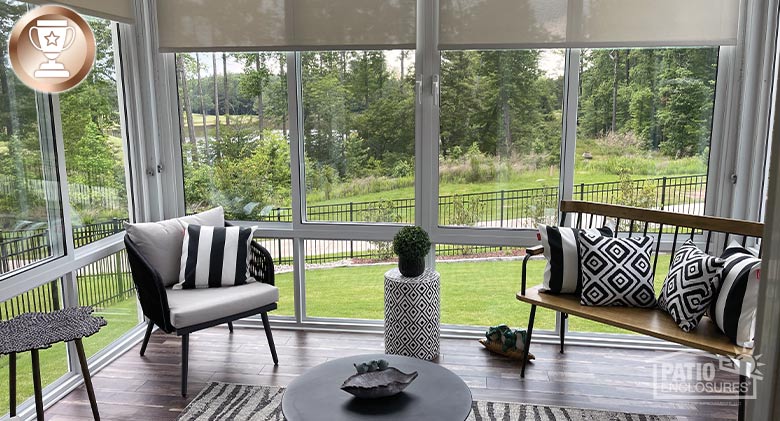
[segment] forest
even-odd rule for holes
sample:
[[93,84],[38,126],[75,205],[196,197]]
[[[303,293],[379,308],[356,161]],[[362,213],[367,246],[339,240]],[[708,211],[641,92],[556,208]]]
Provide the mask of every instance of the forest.
[[[96,58],[93,69],[84,81],[76,87],[59,95],[60,118],[74,225],[79,225],[127,217],[127,204],[113,46],[110,22],[102,19],[88,18],[97,43]],[[7,56],[7,39],[4,35],[0,40],[0,102],[0,212],[2,216],[0,228],[11,229],[37,224],[46,227],[48,209],[44,192],[45,184],[42,180],[54,180],[54,175],[43,176],[51,170],[51,155],[45,151],[49,148],[51,135],[45,133],[52,124],[38,111],[46,108],[47,96],[33,92],[15,77]],[[0,33],[9,34],[14,23],[26,12],[28,5],[18,2],[0,2]]]
[[[286,60],[285,53],[206,53],[177,55],[182,128],[185,139],[185,187],[188,209],[195,210],[220,203],[237,217],[262,216],[269,208],[290,206],[290,186]],[[445,51],[441,53],[440,176],[443,192],[457,194],[494,185],[502,188],[525,188],[546,174],[544,185],[556,185],[561,141],[563,87],[562,64],[563,51],[510,50],[502,51]],[[376,201],[410,196],[414,170],[414,53],[406,50],[308,52],[302,54],[303,132],[308,205],[358,200]],[[660,49],[583,50],[581,55],[578,118],[578,153],[585,149],[625,155],[619,159],[596,156],[592,166],[604,175],[599,180],[674,174],[700,174],[706,171],[717,68],[718,48],[670,48]],[[560,57],[559,72],[543,55]],[[239,63],[241,72],[231,72],[228,63]]]

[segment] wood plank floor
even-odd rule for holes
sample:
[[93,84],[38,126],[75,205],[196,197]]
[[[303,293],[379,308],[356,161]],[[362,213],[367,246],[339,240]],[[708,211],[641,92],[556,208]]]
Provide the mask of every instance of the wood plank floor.
[[[175,420],[178,415],[208,382],[215,381],[262,385],[285,386],[298,375],[309,368],[331,359],[352,355],[383,352],[383,335],[278,330],[274,332],[280,364],[274,367],[262,330],[238,327],[231,336],[226,327],[217,327],[191,335],[190,346],[189,397],[180,397],[180,338],[156,332],[152,337],[145,358],[138,355],[140,344],[95,375],[93,379],[102,420]],[[439,363],[456,373],[470,386],[474,399],[520,402],[654,414],[678,415],[681,419],[700,420],[736,419],[736,401],[661,401],[653,399],[651,360],[666,353],[659,351],[644,351],[594,347],[568,346],[565,355],[559,354],[557,346],[534,344],[531,350],[538,358],[527,370],[525,379],[520,379],[518,363],[489,353],[473,340],[443,339]],[[92,419],[86,393],[82,385],[47,411],[47,421],[71,421]],[[699,357],[690,357],[689,362],[696,362]]]

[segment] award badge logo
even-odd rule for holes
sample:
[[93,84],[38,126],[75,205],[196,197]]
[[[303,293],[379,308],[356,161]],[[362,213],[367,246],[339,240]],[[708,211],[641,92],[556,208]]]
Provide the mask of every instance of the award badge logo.
[[77,13],[70,9],[61,6],[46,5],[31,10],[21,17],[13,27],[9,41],[9,55],[12,67],[18,78],[29,87],[42,92],[53,93],[63,92],[76,86],[88,75],[94,62],[96,46],[94,36],[87,22]]

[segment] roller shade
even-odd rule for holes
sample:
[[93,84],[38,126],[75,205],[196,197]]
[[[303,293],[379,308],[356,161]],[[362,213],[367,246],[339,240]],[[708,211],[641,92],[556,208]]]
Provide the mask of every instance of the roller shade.
[[732,45],[736,43],[739,8],[739,0],[445,0],[440,0],[439,21],[439,49],[498,48],[573,48],[676,46],[701,46]]
[[416,0],[235,0],[228,2],[208,0],[160,0],[156,2],[160,52],[188,52],[268,50],[279,51],[349,49],[414,48],[416,39]]
[[134,19],[133,0],[64,0],[60,1],[54,0],[27,0],[27,2],[40,5],[49,4],[59,4],[73,9],[82,14],[88,15],[125,23],[134,23]]

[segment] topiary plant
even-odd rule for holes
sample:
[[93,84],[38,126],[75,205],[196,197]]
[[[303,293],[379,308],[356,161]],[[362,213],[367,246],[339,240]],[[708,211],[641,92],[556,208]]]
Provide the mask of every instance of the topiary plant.
[[393,240],[393,251],[399,256],[399,270],[401,274],[407,277],[416,277],[422,274],[425,269],[425,257],[428,253],[431,247],[431,243],[427,232],[420,227],[416,226],[408,226],[401,229],[396,235]]

